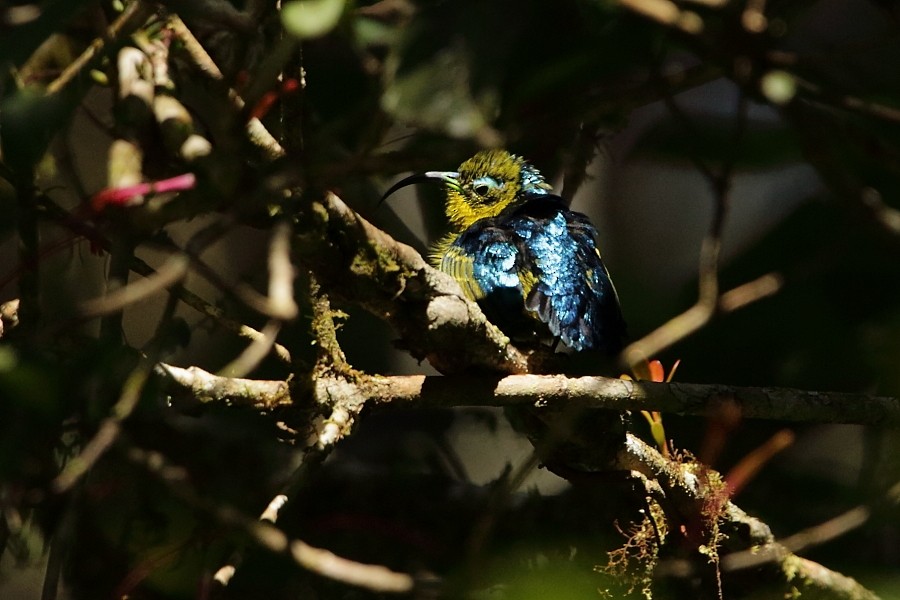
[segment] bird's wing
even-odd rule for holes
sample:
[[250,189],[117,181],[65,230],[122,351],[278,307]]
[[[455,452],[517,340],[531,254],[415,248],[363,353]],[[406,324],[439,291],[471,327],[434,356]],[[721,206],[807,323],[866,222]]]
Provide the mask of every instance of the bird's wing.
[[441,257],[440,269],[454,277],[463,289],[467,296],[474,300],[481,300],[497,291],[512,290],[516,291],[520,299],[524,297],[523,285],[530,287],[530,282],[524,282],[520,277],[521,265],[519,265],[521,253],[514,233],[508,228],[496,225],[493,219],[487,219],[477,223],[450,242]]
[[440,270],[452,276],[460,286],[467,297],[472,300],[479,302],[486,294],[474,277],[474,255],[468,252],[465,247],[456,243],[451,243],[441,254],[438,266]]
[[582,241],[578,245],[578,259],[584,276],[584,280],[590,291],[585,309],[590,321],[588,328],[593,332],[594,340],[593,347],[606,350],[610,354],[618,353],[624,346],[626,339],[626,329],[617,292],[602,258],[598,242],[599,235],[596,229],[584,214],[574,212],[566,212],[569,235],[574,239]]
[[515,228],[523,239],[528,258],[525,262],[533,265],[535,284],[526,296],[525,307],[533,312],[568,346],[576,350],[601,349],[613,354],[621,348],[624,332],[617,295],[600,255],[596,230],[584,215],[566,210],[562,205],[544,203],[519,214]]
[[525,309],[525,299],[535,283],[535,271],[527,262],[528,255],[515,231],[495,217],[479,221],[449,243],[441,256],[439,268],[454,277],[468,297],[477,301],[490,321],[501,327],[506,334],[517,339],[534,338],[538,315]]
[[514,212],[479,221],[457,237],[448,240],[441,255],[439,268],[454,277],[468,297],[479,302],[489,319],[513,337],[535,336],[535,321],[543,322],[551,334],[575,350],[602,349],[611,354],[621,349],[624,330],[616,293],[598,250],[597,232],[584,215],[568,211],[556,196],[543,195]]

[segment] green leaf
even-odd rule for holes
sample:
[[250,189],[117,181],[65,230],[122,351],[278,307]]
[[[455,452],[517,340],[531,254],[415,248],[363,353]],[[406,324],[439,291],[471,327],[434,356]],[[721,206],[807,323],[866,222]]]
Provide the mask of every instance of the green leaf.
[[16,171],[28,169],[35,165],[45,153],[52,138],[70,115],[71,107],[58,96],[48,96],[37,90],[25,88],[0,101],[0,144],[7,166]]
[[8,404],[31,415],[38,415],[42,417],[50,417],[54,416],[59,407],[59,390],[54,376],[50,375],[46,366],[22,360],[14,350],[8,347],[0,347],[0,396],[5,398]]
[[760,84],[760,88],[764,96],[771,102],[776,105],[785,105],[793,99],[797,92],[797,82],[794,76],[784,71],[776,70],[766,73],[761,79]]
[[480,103],[474,98],[471,90],[469,65],[463,49],[458,46],[451,46],[411,68],[396,71],[393,79],[386,89],[382,99],[382,107],[397,119],[447,133],[452,137],[461,138],[472,137],[488,124],[484,110],[487,105],[496,104],[486,97]]
[[337,24],[344,10],[345,0],[295,0],[284,5],[281,14],[282,24],[287,32],[300,39],[309,39],[321,37],[331,31]]

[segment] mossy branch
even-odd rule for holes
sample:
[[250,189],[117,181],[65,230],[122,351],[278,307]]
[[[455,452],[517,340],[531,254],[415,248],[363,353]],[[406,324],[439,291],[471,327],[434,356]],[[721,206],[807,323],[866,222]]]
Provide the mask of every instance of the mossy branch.
[[[825,394],[779,389],[728,388],[724,386],[647,383],[595,377],[569,378],[557,375],[516,375],[499,378],[481,377],[371,376],[359,374],[354,378],[321,377],[315,381],[312,391],[314,402],[351,422],[365,407],[430,406],[493,406],[532,405],[538,410],[573,404],[588,407],[620,410],[645,408],[671,410],[681,400],[681,413],[702,414],[702,410],[712,410],[725,389],[734,400],[747,399],[755,417],[765,416],[764,407],[777,402],[802,404],[819,401],[824,407],[848,406],[866,399],[849,395]],[[835,598],[876,598],[852,579],[796,556],[777,542],[766,524],[748,515],[727,499],[722,486],[714,483],[722,478],[710,469],[693,462],[680,462],[667,458],[632,434],[628,434],[611,467],[651,481],[668,516],[674,523],[695,524],[713,519],[722,539],[728,539],[728,553],[760,548],[769,558],[769,580],[780,585],[795,585],[799,582],[810,589],[828,588],[835,592]],[[265,410],[293,405],[288,382],[240,380],[214,376],[195,367],[188,369],[166,366],[159,369],[200,402],[228,402]],[[658,575],[683,575],[693,563],[661,563]],[[328,422],[309,443],[332,445],[341,435],[330,433]],[[896,420],[899,413],[897,399],[881,398],[885,411],[880,417]],[[867,419],[879,412],[868,410],[862,413]],[[783,419],[783,411],[776,410],[776,418]],[[608,470],[611,465],[597,465],[598,469]],[[815,414],[807,407],[802,414]],[[767,397],[765,404],[753,401]],[[716,507],[715,514],[710,514],[710,506]]]
[[486,319],[478,306],[464,297],[452,278],[430,267],[414,249],[395,240],[366,221],[332,193],[327,193],[304,208],[296,219],[297,258],[313,272],[324,290],[336,298],[358,304],[394,326],[413,355],[420,359],[426,359],[438,370],[447,373],[474,370],[507,373],[522,373],[528,371],[528,362],[525,356],[509,344],[507,338]]
[[[514,375],[501,378],[466,376],[447,377],[431,376],[375,376],[358,374],[352,382],[321,377],[315,384],[319,394],[330,397],[332,402],[386,406],[458,407],[463,406],[578,406],[583,408],[622,411],[652,410],[667,413],[699,416],[716,415],[724,401],[734,403],[744,418],[813,423],[849,423],[871,425],[888,425],[900,422],[900,399],[849,393],[805,391],[787,388],[754,388],[707,384],[659,383],[592,377],[571,378],[561,375]],[[242,404],[258,409],[268,409],[293,402],[281,392],[276,398],[246,386],[238,386],[246,392],[236,393],[232,379],[223,377],[205,383],[198,400]]]
[[513,375],[504,378],[460,377],[447,378],[424,376],[383,377],[377,376],[363,378],[353,392],[361,400],[383,404],[398,403],[428,406],[512,406],[517,405],[552,406],[577,406],[582,408],[621,411],[649,410],[686,415],[704,416],[717,414],[722,404],[728,402],[735,404],[744,418],[765,419],[783,421],[880,425],[900,423],[900,399],[851,393],[821,392],[771,387],[758,388],[708,384],[662,383],[623,380],[596,376],[571,378],[563,375]]

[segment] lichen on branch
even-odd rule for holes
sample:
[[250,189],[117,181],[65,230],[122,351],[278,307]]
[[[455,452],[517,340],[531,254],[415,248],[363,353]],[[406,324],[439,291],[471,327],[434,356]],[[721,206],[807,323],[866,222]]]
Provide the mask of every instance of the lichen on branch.
[[335,298],[357,304],[393,325],[412,354],[419,359],[426,359],[436,368],[445,373],[473,370],[504,373],[522,373],[528,370],[527,357],[509,344],[508,339],[494,326],[487,321],[477,305],[465,298],[452,278],[430,267],[414,249],[393,239],[358,215],[333,193],[327,193],[305,205],[296,218],[296,253],[298,260],[313,272],[325,290]]

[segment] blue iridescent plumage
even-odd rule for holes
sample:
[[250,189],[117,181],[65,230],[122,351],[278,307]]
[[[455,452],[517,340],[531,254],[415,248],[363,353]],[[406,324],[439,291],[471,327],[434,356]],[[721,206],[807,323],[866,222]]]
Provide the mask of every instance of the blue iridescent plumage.
[[453,276],[467,295],[478,302],[488,318],[514,340],[525,341],[554,337],[575,351],[595,349],[614,354],[621,349],[624,339],[624,327],[617,295],[600,255],[597,231],[585,215],[568,210],[562,198],[552,194],[540,173],[522,159],[503,151],[483,151],[461,165],[458,172],[431,172],[399,182],[386,195],[407,184],[427,178],[444,180],[448,193],[446,211],[453,231],[434,246],[432,261],[436,267]]

